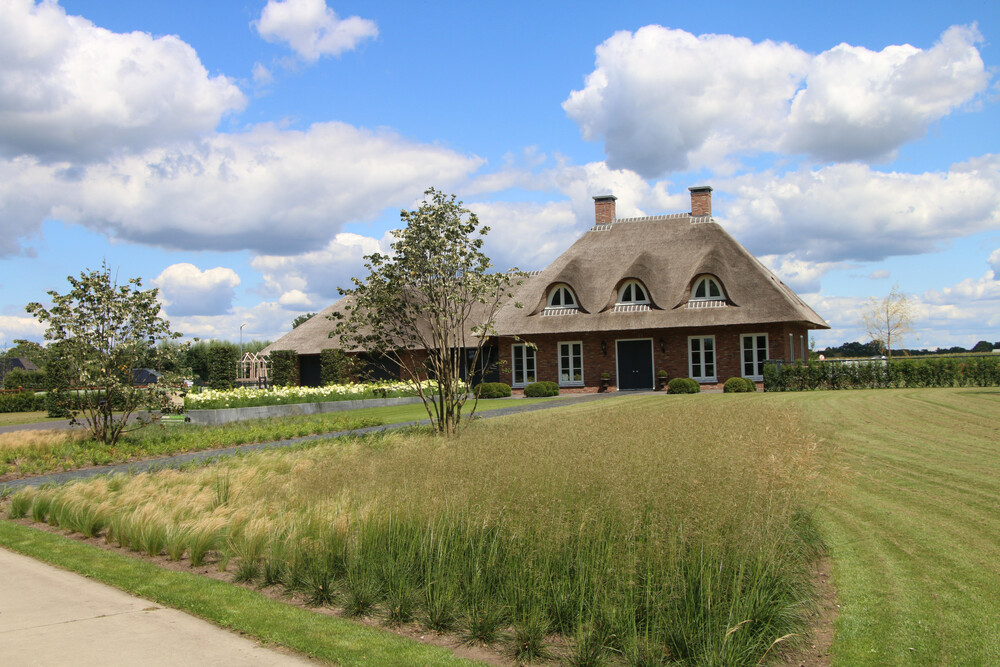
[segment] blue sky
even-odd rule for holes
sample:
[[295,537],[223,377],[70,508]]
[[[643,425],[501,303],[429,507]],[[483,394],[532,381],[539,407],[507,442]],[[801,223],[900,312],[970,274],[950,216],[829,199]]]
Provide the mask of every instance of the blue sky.
[[813,335],[819,347],[865,338],[858,325],[865,303],[899,285],[915,305],[914,348],[1000,341],[1000,7],[995,2],[681,3],[436,3],[288,0],[135,2],[0,0],[0,347],[18,338],[41,340],[42,328],[23,311],[25,304],[66,288],[65,276],[108,262],[122,277],[143,276],[146,286],[158,286],[173,327],[189,336],[236,340],[244,323],[244,338],[276,339],[298,314],[323,309],[361,268],[363,254],[385,249],[400,208],[415,207],[427,186],[455,193],[493,229],[487,246],[498,268],[541,269],[593,223],[593,194],[615,193],[620,217],[689,211],[688,186],[712,185],[715,218],[827,319],[833,329]]

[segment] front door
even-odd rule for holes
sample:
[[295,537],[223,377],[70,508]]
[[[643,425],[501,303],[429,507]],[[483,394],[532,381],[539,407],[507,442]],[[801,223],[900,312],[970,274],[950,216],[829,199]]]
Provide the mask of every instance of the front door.
[[640,389],[654,389],[652,339],[642,339],[640,340],[622,340],[616,341],[617,353],[618,386],[619,390]]

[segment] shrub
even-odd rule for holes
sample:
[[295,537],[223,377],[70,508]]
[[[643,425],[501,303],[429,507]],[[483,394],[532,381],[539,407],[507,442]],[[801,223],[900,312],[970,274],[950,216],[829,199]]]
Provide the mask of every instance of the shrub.
[[296,384],[298,379],[296,366],[297,362],[297,353],[293,350],[279,350],[270,353],[271,367],[271,381],[274,386],[290,386]]
[[339,349],[323,349],[320,354],[320,376],[322,385],[347,383],[351,381],[351,377],[356,371],[356,359]]
[[217,345],[209,348],[208,370],[209,384],[215,390],[230,389],[235,385],[239,360],[239,351],[237,347],[232,345]]
[[542,381],[530,384],[525,387],[524,392],[525,397],[549,397],[559,395],[559,387],[557,383],[549,381]]
[[45,372],[40,370],[32,371],[17,368],[11,370],[4,375],[3,384],[3,389],[16,389],[21,388],[27,390],[45,390],[47,385]]
[[498,382],[480,383],[475,388],[475,395],[479,398],[484,399],[503,398],[511,396],[511,387],[504,383]]
[[0,413],[28,412],[37,411],[44,409],[45,403],[45,394],[36,395],[33,391],[21,391],[23,392],[0,394]]
[[694,394],[700,392],[700,385],[694,380],[690,378],[674,378],[668,382],[668,394]]
[[756,385],[752,380],[741,377],[731,377],[724,383],[724,393],[737,393],[756,392]]

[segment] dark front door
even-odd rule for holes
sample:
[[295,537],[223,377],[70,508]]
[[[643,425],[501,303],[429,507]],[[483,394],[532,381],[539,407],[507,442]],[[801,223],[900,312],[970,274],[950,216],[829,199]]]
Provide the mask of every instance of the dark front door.
[[320,355],[299,355],[300,367],[300,386],[315,387],[322,385],[321,372]]
[[617,351],[618,385],[619,390],[638,389],[654,389],[652,340],[621,340],[616,341]]

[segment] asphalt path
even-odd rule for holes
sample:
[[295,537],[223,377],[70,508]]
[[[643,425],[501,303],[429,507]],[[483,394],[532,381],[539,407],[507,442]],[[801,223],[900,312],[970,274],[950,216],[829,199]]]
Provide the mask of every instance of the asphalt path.
[[[325,433],[277,441],[273,441],[194,452],[121,464],[81,469],[18,479],[0,483],[0,493],[30,486],[39,486],[45,484],[58,484],[102,475],[125,474],[135,474],[167,468],[175,468],[196,462],[202,462],[246,452],[292,446],[319,440],[348,437],[393,430],[414,426],[431,424],[429,419],[357,429]],[[510,400],[512,406],[476,413],[474,419],[488,419],[521,413],[605,400],[611,397],[646,392],[613,392],[607,393],[581,394],[555,398],[551,401],[520,406],[516,403],[522,399],[491,399],[496,400]],[[35,427],[46,428],[57,421],[40,424],[19,425],[4,428],[9,431],[24,430]]]

